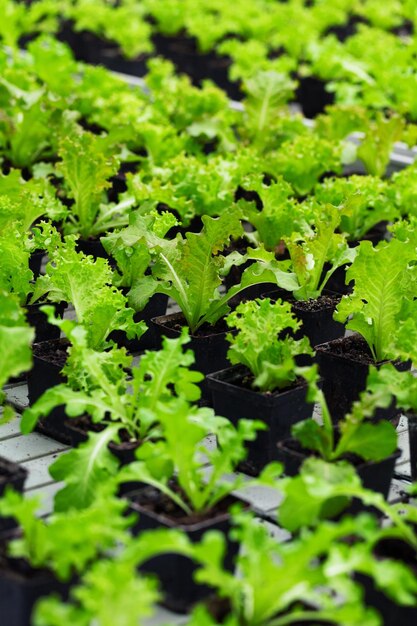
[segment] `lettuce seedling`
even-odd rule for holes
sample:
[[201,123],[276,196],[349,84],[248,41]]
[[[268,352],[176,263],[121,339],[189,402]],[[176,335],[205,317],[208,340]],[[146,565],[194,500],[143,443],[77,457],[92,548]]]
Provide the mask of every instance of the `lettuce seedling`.
[[[351,412],[338,422],[337,429],[341,435],[337,436],[323,392],[317,386],[317,381],[311,377],[309,383],[308,400],[319,404],[322,416],[322,425],[313,419],[308,419],[293,425],[292,432],[294,438],[298,440],[304,449],[316,452],[325,460],[331,462],[342,458],[346,455],[352,454],[366,461],[378,462],[390,456],[397,449],[397,434],[393,425],[387,419],[372,423],[368,418],[372,418],[376,409],[389,407],[396,394],[392,387],[378,387],[375,383],[379,376],[377,368],[371,367],[366,389],[353,405]],[[405,372],[398,372],[399,377],[404,376]]]
[[342,173],[342,149],[341,144],[320,137],[312,132],[305,132],[283,143],[278,151],[270,153],[267,158],[266,171],[275,177],[280,175],[291,184],[295,192],[300,196],[304,196],[310,192],[323,174],[331,172]]
[[131,213],[128,227],[106,235],[100,240],[107,253],[116,261],[117,269],[114,275],[114,284],[119,287],[133,289],[137,281],[142,280],[151,264],[151,255],[147,245],[143,240],[144,232],[148,232],[150,238],[152,234],[159,238],[164,238],[170,229],[178,224],[177,220],[172,213],[168,212],[159,213],[153,209],[145,213],[149,205],[143,205],[139,210]]
[[231,364],[242,364],[246,366],[254,377],[252,386],[262,392],[271,392],[277,389],[283,389],[296,380],[297,376],[307,375],[306,368],[298,367],[295,361],[296,357],[302,354],[313,354],[308,338],[304,337],[298,340],[286,333],[296,332],[302,325],[291,312],[291,302],[282,302],[279,298],[275,303],[266,298],[241,303],[226,318],[226,322],[229,328],[237,330],[236,333],[226,335],[230,345],[227,356]]
[[58,19],[64,7],[61,2],[59,8],[54,0],[37,0],[28,5],[21,4],[12,0],[2,0],[0,7],[0,39],[4,45],[9,47],[13,52],[17,51],[19,47],[19,40],[25,35],[32,35],[36,32],[55,32],[58,27]]
[[108,150],[108,136],[98,136],[88,132],[78,132],[74,131],[61,140],[58,154],[61,160],[57,165],[57,171],[63,178],[63,188],[68,197],[74,201],[64,227],[65,233],[79,233],[83,239],[94,237],[110,229],[127,225],[128,221],[128,212],[134,201],[121,202],[117,204],[109,203],[103,192],[111,186],[109,179],[117,173],[120,165],[119,160],[114,154],[109,157]]
[[[234,475],[231,481],[225,480],[224,475],[233,471],[238,463],[244,459],[246,455],[244,443],[255,439],[257,430],[264,427],[261,423],[250,420],[240,420],[236,428],[225,418],[215,416],[212,409],[192,407],[180,398],[158,406],[158,419],[164,437],[157,442],[146,442],[136,451],[137,461],[121,469],[118,478],[120,482],[139,481],[151,485],[166,495],[181,509],[188,515],[210,511],[216,504],[243,484],[243,476]],[[218,446],[213,449],[206,449],[203,443],[204,438],[210,434],[216,435]],[[181,491],[174,490],[172,483],[174,479]],[[181,446],[178,445],[178,435],[181,431]],[[209,475],[207,471],[207,461],[211,466]]]
[[354,175],[346,178],[327,178],[315,188],[315,196],[320,203],[329,203],[340,208],[341,212],[340,231],[346,234],[349,241],[359,241],[372,228],[381,221],[392,221],[398,216],[398,212],[389,197],[389,184],[378,177]]
[[[225,537],[219,534],[210,534],[202,543],[195,546],[196,559],[201,565],[195,576],[198,581],[214,587],[220,597],[229,601],[232,623],[241,626],[280,626],[303,623],[333,623],[358,626],[365,624],[374,626],[379,623],[374,610],[363,605],[359,583],[354,581],[352,574],[363,569],[369,570],[374,560],[372,556],[372,545],[367,540],[371,532],[378,533],[377,525],[370,516],[363,516],[357,519],[348,518],[338,523],[323,522],[313,531],[306,531],[289,541],[280,542],[268,532],[266,526],[257,523],[252,514],[241,512],[234,515],[235,527],[230,535],[242,546],[235,562],[239,576],[224,569]],[[356,543],[346,542],[346,537],[356,537]],[[342,601],[335,602],[335,596]],[[207,625],[214,623],[207,620]]]
[[129,295],[129,301],[136,310],[141,310],[154,293],[163,293],[172,298],[179,306],[192,334],[205,323],[214,324],[229,311],[228,300],[250,285],[274,280],[272,272],[263,272],[263,268],[253,271],[250,266],[244,273],[240,284],[232,287],[223,296],[218,289],[222,283],[221,274],[226,274],[230,267],[225,256],[221,254],[232,238],[239,238],[243,233],[239,210],[231,210],[218,218],[202,217],[204,227],[200,233],[188,232],[184,238],[179,233],[174,241],[163,239],[144,229],[143,240],[148,247],[153,261],[152,274],[137,281],[134,288]]
[[384,176],[395,142],[400,141],[403,137],[405,126],[405,122],[404,118],[398,115],[393,115],[389,118],[385,117],[383,113],[377,112],[375,120],[369,121],[368,127],[361,142],[356,155],[362,160],[368,173],[374,176]]
[[49,568],[61,581],[70,581],[73,576],[84,571],[102,554],[120,544],[128,543],[129,539],[128,529],[131,525],[134,518],[123,515],[127,504],[118,498],[97,498],[90,507],[82,510],[68,510],[64,513],[54,513],[46,521],[38,516],[39,500],[31,499],[11,490],[7,490],[0,502],[0,511],[1,515],[15,518],[22,532],[21,536],[8,544],[9,556],[26,559],[33,568]]
[[[352,498],[357,498],[366,506],[372,506],[388,518],[391,526],[381,532],[382,536],[395,536],[404,540],[415,550],[417,550],[417,538],[412,525],[417,519],[416,510],[414,506],[401,503],[389,504],[381,493],[365,489],[362,485],[360,479],[352,465],[345,461],[330,463],[318,458],[311,457],[304,462],[298,475],[292,478],[281,479],[277,487],[284,495],[278,514],[278,523],[292,533],[302,528],[317,526],[321,520],[338,515],[346,508]],[[417,595],[417,586],[414,576],[414,594]]]
[[29,408],[23,413],[21,425],[22,432],[27,433],[33,430],[39,418],[48,415],[56,406],[65,405],[67,414],[72,418],[88,413],[94,423],[105,425],[115,425],[127,431],[130,441],[142,441],[159,435],[159,426],[157,418],[159,405],[176,396],[191,402],[199,399],[201,393],[197,384],[203,379],[203,375],[188,368],[194,363],[194,354],[189,350],[184,350],[184,346],[189,340],[187,328],[178,339],[163,338],[163,348],[158,351],[148,351],[141,358],[139,364],[132,367],[133,357],[127,355],[124,349],[113,348],[109,351],[99,352],[88,347],[86,332],[79,328],[71,328],[71,323],[64,321],[59,324],[71,341],[67,362],[63,370],[67,378],[67,383],[50,388]]
[[93,564],[80,583],[71,592],[71,600],[64,603],[55,596],[41,599],[36,605],[33,617],[33,626],[90,626],[94,624],[98,626],[145,626],[154,610],[155,604],[159,599],[159,595],[157,591],[157,580],[140,576],[136,565],[119,557],[102,559]]
[[417,163],[413,163],[400,171],[393,174],[387,192],[389,198],[401,216],[405,217],[410,216],[414,217],[417,216]]
[[144,532],[138,537],[130,540],[128,544],[114,556],[98,560],[83,574],[79,583],[71,589],[70,597],[65,604],[54,596],[40,600],[35,609],[34,626],[91,626],[94,622],[95,626],[145,626],[153,612],[155,604],[159,599],[157,588],[157,580],[153,578],[143,578],[138,571],[138,566],[151,558],[162,554],[175,553],[191,557],[193,550],[187,536],[179,531],[162,529]]
[[398,357],[399,344],[396,348],[398,328],[401,320],[407,315],[405,308],[415,297],[415,283],[410,266],[415,257],[415,247],[412,242],[394,239],[389,242],[382,242],[375,247],[368,241],[360,242],[355,260],[347,271],[346,278],[347,282],[354,280],[354,288],[352,293],[343,297],[336,310],[334,317],[337,321],[347,322],[347,329],[358,332],[366,341],[376,362]]
[[70,3],[65,12],[67,19],[73,20],[76,32],[85,30],[92,32],[105,39],[116,42],[120,47],[123,56],[132,59],[143,53],[152,52],[153,46],[150,38],[151,34],[151,25],[144,19],[145,7],[140,3],[130,0],[124,0],[119,3],[108,3],[101,0],[79,0],[75,3]]
[[265,185],[260,177],[251,175],[242,182],[242,188],[251,191],[256,191],[262,203],[262,209],[256,208],[255,203],[244,200],[239,200],[239,205],[242,209],[246,220],[256,228],[256,235],[246,235],[250,239],[262,244],[267,251],[277,251],[284,238],[295,232],[302,233],[309,230],[309,225],[313,220],[314,212],[309,204],[298,202],[293,196],[293,191],[290,185],[280,177],[269,185]]
[[127,307],[127,298],[112,285],[113,276],[111,268],[105,259],[88,256],[75,250],[76,240],[74,236],[67,236],[63,241],[55,228],[44,224],[37,234],[38,239],[47,250],[49,258],[45,271],[45,275],[39,276],[35,283],[31,302],[35,302],[46,296],[50,302],[68,302],[74,306],[77,322],[87,330],[87,341],[90,348],[100,350],[109,346],[109,335],[114,330],[124,330],[128,338],[139,337],[147,329],[143,322],[135,323],[133,319],[134,311]]
[[24,180],[19,170],[11,169],[7,175],[0,174],[0,226],[2,230],[8,228],[11,223],[16,222],[20,223],[22,232],[27,233],[33,224],[41,218],[46,217],[53,221],[60,221],[66,217],[67,209],[56,196],[55,189],[47,177],[40,177],[32,178],[28,181]]
[[[284,238],[291,260],[281,262],[276,260],[274,254],[261,249],[249,252],[248,257],[257,261],[256,265],[261,269],[274,273],[275,279],[271,282],[277,282],[278,286],[293,292],[294,298],[298,300],[316,299],[321,295],[328,281],[337,268],[352,262],[356,254],[356,250],[348,246],[346,239],[343,235],[336,232],[340,224],[341,218],[341,210],[332,205],[313,205],[316,211],[316,219],[310,230],[302,234],[296,233]],[[325,272],[326,264],[331,267]]]
[[274,133],[280,116],[285,106],[293,97],[297,83],[286,74],[277,72],[270,69],[265,71],[260,71],[243,82],[243,87],[246,97],[244,101],[245,109],[243,115],[245,132],[254,146],[262,151],[270,144],[270,135]]
[[[4,401],[5,396],[2,390],[3,387],[11,377],[16,376],[30,369],[32,362],[31,344],[34,338],[34,331],[26,322],[23,310],[20,308],[18,300],[14,295],[0,289],[0,406]],[[1,424],[9,420],[14,414],[13,410],[7,407],[0,421]]]

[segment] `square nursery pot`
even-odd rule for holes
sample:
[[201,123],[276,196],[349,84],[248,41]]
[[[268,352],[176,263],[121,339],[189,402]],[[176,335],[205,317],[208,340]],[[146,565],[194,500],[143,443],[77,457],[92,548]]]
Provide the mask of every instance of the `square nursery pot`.
[[[70,435],[71,439],[70,443],[72,447],[76,447],[81,444],[87,441],[90,432],[101,432],[105,427],[100,424],[94,424],[88,414],[77,418],[73,418],[65,420],[65,425]],[[136,460],[135,452],[142,443],[136,440],[135,441],[123,440],[125,431],[121,429],[120,433],[122,440],[119,444],[114,441],[110,441],[108,445],[108,449],[118,460],[121,467],[128,465]],[[144,487],[144,483],[137,481],[129,481],[120,485],[118,491],[120,497],[126,493],[137,490]]]
[[164,316],[166,312],[168,301],[168,295],[158,293],[153,295],[145,307],[134,314],[134,322],[144,321],[148,325],[148,330],[138,339],[127,339],[126,334],[122,331],[113,331],[109,338],[116,342],[119,347],[125,347],[130,353],[148,350],[155,350],[160,348],[161,343],[160,336],[151,320],[156,317]]
[[[65,382],[65,377],[61,372],[66,362],[69,343],[66,339],[58,339],[33,345],[33,366],[28,375],[28,392],[29,404],[33,405],[38,398],[49,388]],[[65,423],[67,416],[65,412],[64,404],[52,410],[49,415],[39,420],[36,429],[40,432],[49,436],[63,443],[67,444],[71,444],[71,436]]]
[[[12,487],[15,491],[22,492],[26,478],[28,473],[26,469],[0,456],[0,498],[2,497],[5,491],[8,486]],[[13,518],[0,517],[0,535],[3,537],[7,535],[18,526]]]
[[[185,533],[191,542],[196,543],[200,541],[205,533],[210,530],[217,530],[221,532],[227,537],[231,526],[230,516],[228,509],[239,500],[230,496],[224,499],[216,508],[216,512],[209,516],[189,518],[177,507],[169,501],[172,510],[169,514],[163,510],[167,498],[151,486],[143,489],[126,494],[130,504],[129,510],[139,514],[139,518],[132,530],[135,536],[142,532],[158,528],[179,529]],[[163,604],[171,610],[180,613],[188,612],[192,606],[209,596],[213,593],[213,589],[205,584],[197,584],[193,577],[195,572],[198,568],[197,564],[188,557],[172,553],[167,553],[151,558],[141,566],[139,570],[157,575],[163,596]],[[227,571],[234,571],[234,561],[239,549],[239,544],[227,538],[227,543],[224,566]]]
[[33,273],[33,277],[34,279],[38,278],[41,272],[42,263],[46,253],[45,250],[36,250],[31,253],[29,260],[29,268]]
[[298,339],[303,336],[307,336],[313,348],[320,344],[343,336],[345,332],[345,326],[339,322],[336,322],[333,318],[334,311],[342,296],[340,294],[325,290],[321,296],[315,300],[299,301],[295,300],[289,292],[285,290],[280,289],[263,295],[274,300],[280,299],[291,302],[293,313],[302,325],[300,329],[294,336]]
[[[226,336],[229,331],[223,319],[218,321],[213,327],[201,328],[194,335],[190,334],[191,341],[186,345],[187,349],[193,350],[195,357],[194,369],[201,372],[206,375],[228,367],[227,353],[229,346]],[[151,321],[155,325],[161,342],[163,336],[170,338],[176,338],[180,336],[182,329],[186,324],[184,317],[181,312],[168,315],[155,317]],[[204,379],[200,385],[202,392],[202,398],[205,402],[210,400],[210,396],[206,381]]]
[[2,626],[32,626],[33,622],[31,618],[33,609],[38,600],[53,593],[58,594],[64,599],[68,598],[69,585],[58,581],[50,571],[33,569],[24,559],[14,559],[5,557],[0,559],[0,613]]
[[[39,308],[46,303],[37,303],[35,304],[26,306],[26,315],[28,323],[35,329],[35,337],[34,342],[38,343],[46,341],[58,339],[60,336],[60,329],[56,326],[49,323],[46,315]],[[61,319],[67,306],[67,302],[61,302],[59,303],[51,303],[55,310],[55,315]]]
[[[386,500],[388,496],[392,478],[396,462],[401,455],[401,451],[397,450],[387,458],[377,462],[365,461],[351,454],[347,459],[352,463],[365,488],[382,494]],[[300,443],[295,438],[289,438],[278,443],[279,456],[280,460],[284,465],[286,475],[292,477],[298,474],[302,465],[306,459],[316,455],[314,452],[302,448]]]
[[[363,338],[356,334],[324,343],[316,347],[316,359],[318,363],[320,374],[323,380],[323,390],[333,421],[338,422],[350,411],[354,402],[358,399],[360,394],[365,388],[370,365],[379,366],[383,363],[375,363],[368,346]],[[398,418],[400,411],[396,410],[396,404],[394,400],[390,407],[383,409],[378,409],[375,413],[375,419],[387,419],[394,420]],[[410,362],[395,362],[394,366],[400,371],[405,371],[411,368]]]
[[307,385],[303,380],[297,382],[289,388],[271,393],[264,393],[256,391],[245,385],[245,379],[249,373],[245,366],[238,365],[212,374],[207,377],[207,382],[212,394],[213,406],[216,414],[227,417],[235,426],[240,419],[262,420],[266,425],[268,430],[258,432],[255,441],[247,442],[246,446],[248,451],[247,459],[241,466],[242,471],[252,474],[257,474],[266,465],[272,461],[279,460],[277,442],[290,437],[292,425],[311,416],[314,406],[306,401]]

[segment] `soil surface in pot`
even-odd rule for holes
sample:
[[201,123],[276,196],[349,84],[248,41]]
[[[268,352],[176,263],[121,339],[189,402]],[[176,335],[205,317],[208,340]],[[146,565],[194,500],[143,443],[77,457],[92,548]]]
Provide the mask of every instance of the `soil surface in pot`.
[[33,352],[36,357],[43,359],[61,368],[64,367],[67,360],[68,354],[69,343],[67,344],[60,341],[46,341],[38,344],[34,344],[33,348]]
[[[215,335],[224,333],[230,331],[223,317],[213,325],[205,323],[199,328],[190,335],[192,337],[205,337],[211,335]],[[179,316],[174,319],[169,319],[169,316],[166,316],[166,319],[162,321],[161,325],[165,326],[171,329],[176,331],[181,332],[183,327],[187,325],[185,319],[181,314],[180,318]]]
[[[89,415],[84,415],[77,418],[72,418],[68,420],[68,425],[80,431],[88,436],[89,432],[99,433],[103,431],[106,426],[100,423],[94,423]],[[112,447],[122,450],[129,450],[137,448],[142,443],[137,440],[132,440],[129,435],[128,431],[124,428],[120,428],[118,432],[120,439],[118,443],[111,441],[109,445]]]
[[247,374],[247,375],[237,378],[232,381],[226,381],[230,384],[246,389],[259,394],[266,397],[275,396],[284,393],[300,386],[306,385],[303,378],[299,377],[295,380],[291,382],[284,388],[272,391],[261,392],[258,388],[253,387],[253,382],[255,378],[253,374]]
[[320,296],[316,299],[302,300],[294,300],[292,305],[295,309],[308,312],[313,312],[322,310],[327,308],[330,309],[334,309],[340,301],[342,295],[336,294],[325,294]]
[[[230,506],[236,502],[235,498],[228,496],[215,505],[211,510],[203,513],[194,513],[191,515],[186,515],[182,509],[167,496],[155,488],[151,487],[147,487],[139,492],[131,494],[129,494],[129,499],[142,507],[155,514],[167,518],[172,524],[185,526],[192,525],[216,518],[227,513]],[[178,485],[174,484],[169,486],[177,493],[181,495],[181,490]]]
[[319,349],[324,352],[328,352],[356,362],[358,361],[366,365],[376,365],[366,341],[361,337],[357,335],[350,336],[334,340],[328,344],[322,344]]

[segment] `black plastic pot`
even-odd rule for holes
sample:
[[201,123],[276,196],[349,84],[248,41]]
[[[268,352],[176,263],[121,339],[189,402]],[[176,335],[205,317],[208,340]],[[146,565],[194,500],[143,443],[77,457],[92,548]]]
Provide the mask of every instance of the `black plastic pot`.
[[29,267],[33,274],[35,279],[40,275],[41,271],[42,262],[45,255],[45,250],[36,250],[31,253],[29,260]]
[[414,481],[417,479],[417,415],[415,414],[407,413],[408,421],[409,448],[410,456],[410,468],[411,480]]
[[1,624],[5,626],[31,626],[33,622],[31,617],[34,606],[39,599],[52,593],[57,593],[64,599],[68,598],[69,585],[59,582],[52,573],[46,570],[36,570],[32,568],[22,559],[6,559],[2,560],[0,568],[0,608]]
[[322,295],[316,300],[302,301],[298,301],[293,298],[290,292],[280,289],[262,295],[273,300],[280,299],[291,302],[293,313],[302,324],[301,329],[294,335],[297,339],[303,336],[307,336],[312,347],[339,337],[343,336],[345,332],[344,325],[333,320],[333,314],[336,307],[341,298],[340,294],[325,290]]
[[96,259],[98,258],[102,258],[110,260],[110,257],[104,248],[100,240],[101,239],[88,239],[86,240],[82,239],[78,239],[76,245],[77,251],[93,257]]
[[[385,459],[377,462],[367,462],[357,459],[355,466],[356,471],[360,478],[364,487],[373,491],[380,493],[387,499],[396,462],[402,453],[398,450]],[[279,452],[279,459],[284,465],[286,476],[296,476],[299,472],[302,465],[306,459],[315,456],[314,452],[303,450],[297,440],[289,438],[276,444]]]
[[[195,359],[194,369],[199,371],[206,375],[225,368],[228,366],[227,353],[229,345],[226,339],[227,332],[230,332],[221,320],[221,322],[212,327],[210,327],[205,331],[201,328],[196,335],[190,335],[191,341],[187,344],[187,348],[194,351]],[[181,312],[168,315],[156,317],[151,320],[159,333],[159,343],[164,335],[169,338],[176,338],[180,336],[182,329],[186,324],[184,317]],[[207,386],[207,382],[204,379],[200,385],[203,399],[209,402],[210,396]]]
[[273,393],[261,393],[244,386],[243,382],[249,373],[245,367],[239,365],[212,374],[207,376],[207,382],[212,395],[213,408],[217,414],[226,417],[235,425],[242,418],[264,421],[268,430],[258,432],[256,440],[246,444],[248,453],[246,461],[240,468],[252,474],[256,474],[268,463],[278,459],[278,451],[276,443],[290,436],[292,425],[311,416],[313,409],[313,405],[306,402],[307,386],[304,381],[299,382],[287,390],[277,391]]
[[[355,334],[350,336],[338,339],[316,346],[316,357],[323,382],[323,390],[333,421],[337,422],[343,418],[351,409],[353,402],[357,400],[360,394],[365,388],[370,364],[379,366],[383,363],[374,363],[370,351],[365,341],[359,335]],[[399,413],[395,407],[395,401],[386,409],[376,409],[375,419],[395,419]],[[402,363],[396,362],[395,367],[400,371],[405,371],[411,368],[409,362]]]
[[[93,424],[88,416],[81,418],[67,419],[65,423],[68,430],[71,436],[71,446],[76,447],[87,440],[90,432],[100,432],[104,427],[100,426],[100,424]],[[109,449],[120,462],[122,466],[127,465],[135,460],[135,451],[141,444],[137,441],[125,441],[118,443],[111,441],[108,445]]]
[[[33,367],[28,376],[28,390],[29,404],[31,405],[49,388],[66,381],[61,371],[66,361],[66,351],[69,344],[65,338],[33,345]],[[49,415],[39,420],[36,429],[40,432],[49,436],[65,444],[71,444],[71,436],[65,424],[67,417],[63,405],[57,407],[51,411]]]
[[[5,491],[8,486],[12,487],[15,491],[22,492],[26,478],[28,473],[26,469],[0,456],[0,498],[2,497]],[[6,518],[0,516],[0,535],[2,536],[6,535],[11,531],[16,528],[17,525],[14,518]]]
[[[188,557],[172,553],[167,553],[149,560],[140,567],[142,571],[156,574],[159,580],[163,598],[163,604],[173,611],[181,613],[188,612],[193,605],[210,595],[214,591],[209,586],[195,583],[193,576],[198,566]],[[231,497],[227,498],[216,516],[188,523],[184,515],[178,520],[156,512],[146,505],[158,503],[161,496],[160,492],[151,487],[147,487],[141,490],[131,493],[126,496],[129,500],[131,512],[139,513],[138,523],[133,527],[133,535],[158,528],[178,529],[184,532],[193,543],[199,542],[207,531],[216,530],[222,532],[227,538],[230,528],[230,516],[227,509],[238,500]],[[224,562],[225,570],[233,571],[235,557],[238,551],[238,544],[228,540]]]
[[[45,303],[35,304],[26,306],[27,315],[26,315],[28,323],[35,329],[35,337],[34,342],[38,343],[52,340],[59,339],[60,335],[60,329],[56,326],[49,323],[46,315],[40,309]],[[67,302],[61,302],[59,303],[55,303],[49,304],[54,307],[56,316],[62,318],[62,317],[67,306]]]
[[296,91],[296,101],[300,104],[304,116],[308,118],[313,118],[322,113],[327,105],[333,104],[334,100],[334,95],[326,90],[326,83],[320,79],[312,76],[305,77],[299,77],[299,85]]
[[160,348],[160,336],[151,320],[156,317],[164,316],[166,312],[168,301],[168,295],[158,293],[153,295],[145,307],[134,314],[134,322],[144,321],[148,326],[148,330],[138,339],[128,340],[124,331],[113,331],[109,337],[115,341],[119,347],[126,347],[130,353],[148,350],[154,350]]

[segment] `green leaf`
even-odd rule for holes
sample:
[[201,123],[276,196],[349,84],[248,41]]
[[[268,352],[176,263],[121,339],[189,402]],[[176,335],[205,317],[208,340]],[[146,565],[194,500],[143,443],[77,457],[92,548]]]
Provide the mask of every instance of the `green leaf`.
[[55,508],[57,512],[75,509],[83,509],[89,507],[96,499],[99,493],[111,494],[115,492],[116,488],[115,482],[111,480],[116,474],[120,463],[111,453],[108,448],[109,442],[118,439],[118,426],[110,426],[98,434],[90,433],[88,440],[77,448],[61,456],[49,469],[52,478],[57,481],[65,481],[65,486],[55,495]]
[[23,312],[18,303],[16,297],[5,292],[0,291],[0,393],[3,386],[11,377],[16,376],[30,369],[32,362],[31,344],[34,338],[34,330],[28,326],[25,320]]
[[228,352],[228,358],[232,364],[244,364],[254,376],[253,386],[264,392],[285,388],[296,379],[298,372],[295,361],[295,357],[300,354],[311,354],[312,351],[307,339],[296,340],[290,336],[282,337],[285,331],[297,331],[300,327],[300,323],[291,312],[291,303],[278,300],[274,303],[266,298],[241,303],[236,308],[226,319],[227,324],[231,329],[235,329],[238,333],[229,333],[227,337],[230,344]]
[[119,163],[115,157],[108,157],[105,152],[102,138],[87,132],[73,133],[62,140],[59,151],[61,160],[57,167],[62,176],[69,197],[75,199],[72,208],[73,221],[66,224],[66,232],[79,232],[84,239],[96,234],[94,230],[95,223],[99,215],[102,192],[110,186],[108,179],[117,173]]
[[403,299],[409,295],[406,277],[409,263],[414,254],[414,247],[394,239],[388,243],[381,243],[375,249],[370,242],[365,241],[360,244],[356,258],[347,273],[347,281],[354,280],[355,286],[352,295],[344,296],[336,310],[335,319],[342,322],[348,320],[346,328],[360,333],[364,337],[376,362],[396,356],[393,347],[393,342],[396,336]]

